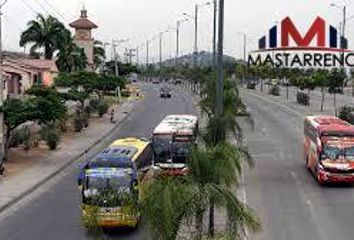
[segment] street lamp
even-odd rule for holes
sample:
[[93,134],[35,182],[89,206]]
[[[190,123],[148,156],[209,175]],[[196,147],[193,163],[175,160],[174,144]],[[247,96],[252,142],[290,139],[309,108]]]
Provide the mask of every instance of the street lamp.
[[342,10],[342,14],[343,20],[341,26],[343,27],[339,30],[341,31],[340,37],[341,36],[340,42],[340,46],[341,48],[344,47],[342,48],[346,47],[341,45],[343,45],[342,42],[342,36],[344,40],[345,39],[346,23],[347,18],[346,17],[346,7],[347,7],[346,5],[340,6],[334,3],[331,3],[330,6],[333,7],[337,8],[341,10]]
[[[2,75],[3,73],[3,63],[2,44],[2,8],[8,1],[9,0],[4,0],[0,5],[0,107],[3,108],[4,98],[4,83]],[[2,175],[4,170],[3,165],[3,161],[4,163],[5,156],[4,127],[4,114],[2,110],[0,113],[0,175]]]
[[121,44],[129,41],[129,39],[127,38],[123,39],[113,39],[112,41],[112,45],[114,57],[115,67],[115,74],[118,78],[119,74],[119,70],[118,67],[117,58],[116,47],[117,47]]
[[199,8],[204,6],[208,6],[212,4],[212,2],[207,2],[203,4],[195,4],[195,11],[194,16],[186,13],[182,13],[184,14],[182,15],[190,18],[194,18],[195,26],[195,32],[194,45],[193,62],[193,66],[195,67],[197,66],[197,62],[198,44],[198,18]]

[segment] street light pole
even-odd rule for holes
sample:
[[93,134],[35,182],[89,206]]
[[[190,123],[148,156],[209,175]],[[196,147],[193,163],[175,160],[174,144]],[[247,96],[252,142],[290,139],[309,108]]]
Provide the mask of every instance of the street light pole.
[[146,64],[148,68],[149,62],[149,40],[147,40],[146,45]]
[[118,77],[119,77],[119,73],[117,59],[116,48],[118,45],[115,40],[112,40],[112,45],[114,58],[115,70],[115,76]]
[[[2,7],[6,4],[8,0],[5,0],[0,6],[0,107],[3,108],[4,102],[4,90],[3,71],[3,63],[2,42]],[[0,175],[2,175],[4,169],[3,167],[3,163],[5,159],[5,143],[4,138],[5,140],[4,131],[4,113],[2,110],[0,113]]]
[[224,83],[223,62],[223,51],[224,29],[224,0],[219,0],[219,13],[218,34],[218,42],[217,63],[217,82],[216,103],[216,117],[219,118],[223,116],[224,109],[223,106],[223,101]]
[[195,6],[195,31],[194,48],[194,52],[193,57],[194,55],[193,62],[194,69],[197,65],[197,61],[198,45],[198,8],[199,8],[197,3]]
[[214,11],[213,9],[214,14],[213,19],[214,17],[213,22],[213,65],[215,69],[217,65],[216,56],[216,39],[217,23],[217,0],[215,0],[213,1],[214,7]]
[[159,37],[159,67],[161,71],[162,65],[162,44],[163,32],[160,32]]
[[178,66],[179,50],[179,35],[180,23],[182,22],[178,21],[177,20],[176,36],[176,53],[175,64],[176,68]]

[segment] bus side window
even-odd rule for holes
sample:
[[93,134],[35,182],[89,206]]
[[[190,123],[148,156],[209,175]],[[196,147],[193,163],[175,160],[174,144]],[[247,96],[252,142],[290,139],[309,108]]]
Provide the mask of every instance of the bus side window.
[[153,153],[152,146],[150,143],[149,145],[146,150],[147,150],[146,159],[146,166],[151,166],[153,163],[153,156],[154,158]]

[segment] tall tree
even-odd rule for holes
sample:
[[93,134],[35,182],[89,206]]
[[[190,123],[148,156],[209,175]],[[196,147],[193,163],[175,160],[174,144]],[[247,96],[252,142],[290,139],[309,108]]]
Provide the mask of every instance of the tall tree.
[[58,67],[61,72],[67,72],[69,73],[75,71],[79,71],[84,70],[87,64],[87,59],[85,53],[83,49],[78,47],[74,42],[71,36],[67,36],[63,42],[61,42],[57,56],[58,59],[57,59],[56,63]]
[[94,59],[95,69],[101,68],[104,63],[106,58],[105,48],[104,50],[103,43],[100,41],[96,40],[95,42],[94,40],[94,51],[93,49]]
[[314,82],[315,80],[315,85],[321,89],[321,105],[320,110],[323,111],[324,107],[325,91],[325,87],[329,86],[328,85],[329,80],[330,76],[328,70],[324,69],[319,69],[314,72],[313,76]]
[[36,20],[32,20],[27,23],[27,29],[21,34],[20,41],[20,46],[24,46],[28,44],[32,44],[30,51],[33,53],[42,48],[44,49],[44,53],[45,59],[52,59],[54,52],[59,49],[60,43],[65,40],[70,33],[60,21],[56,18],[52,16],[45,16],[41,14],[38,14]]

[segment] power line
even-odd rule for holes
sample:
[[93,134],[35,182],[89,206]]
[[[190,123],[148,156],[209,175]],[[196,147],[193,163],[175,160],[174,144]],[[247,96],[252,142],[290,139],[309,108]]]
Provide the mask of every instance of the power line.
[[49,7],[54,12],[60,17],[64,20],[68,20],[67,19],[64,15],[65,14],[63,14],[52,5],[48,0],[44,0],[44,1]]
[[52,15],[50,13],[44,6],[40,1],[36,0],[35,1],[40,7],[41,8],[49,15]]
[[25,1],[27,0],[21,0],[26,7],[32,12],[33,12],[35,16],[38,15],[38,11],[37,11],[29,4],[27,4],[29,3]]

